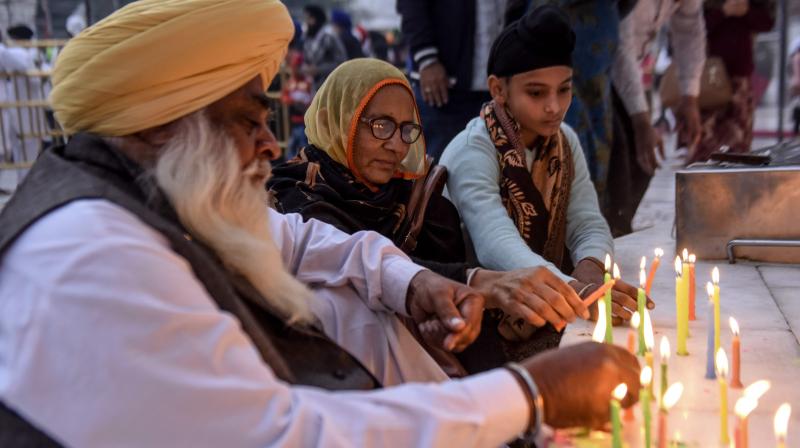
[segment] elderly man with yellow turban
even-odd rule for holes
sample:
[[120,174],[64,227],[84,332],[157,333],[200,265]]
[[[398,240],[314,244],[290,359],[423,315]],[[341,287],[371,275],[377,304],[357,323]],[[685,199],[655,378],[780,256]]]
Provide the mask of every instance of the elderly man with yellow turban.
[[402,252],[375,233],[344,234],[325,224],[269,210],[264,186],[278,148],[266,124],[269,114],[264,90],[276,72],[293,32],[287,9],[276,0],[142,0],[129,5],[70,41],[55,67],[52,101],[58,120],[74,135],[66,146],[45,150],[0,217],[0,445],[137,446],[496,446],[545,422],[556,426],[602,424],[608,417],[607,398],[617,382],[638,382],[636,359],[613,347],[588,343],[462,380],[450,382],[393,315],[409,315],[426,328],[440,328],[436,341],[452,351],[461,349],[477,337],[483,298],[467,287],[442,278],[411,263]]

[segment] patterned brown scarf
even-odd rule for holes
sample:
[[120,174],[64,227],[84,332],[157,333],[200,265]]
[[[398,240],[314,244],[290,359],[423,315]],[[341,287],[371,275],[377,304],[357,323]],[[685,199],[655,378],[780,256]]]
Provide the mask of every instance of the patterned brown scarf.
[[481,114],[497,151],[501,171],[500,192],[503,204],[522,237],[531,249],[561,269],[564,260],[566,232],[566,214],[574,172],[571,148],[562,130],[550,138],[541,137],[532,145],[537,154],[529,172],[526,166],[525,148],[520,140],[519,125],[507,110],[491,102],[484,104]]

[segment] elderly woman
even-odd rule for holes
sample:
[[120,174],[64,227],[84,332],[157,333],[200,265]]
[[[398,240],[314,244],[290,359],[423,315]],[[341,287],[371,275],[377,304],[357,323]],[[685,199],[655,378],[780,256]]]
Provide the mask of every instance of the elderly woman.
[[[279,211],[300,213],[307,219],[314,218],[327,222],[349,233],[365,230],[375,231],[397,242],[408,222],[407,207],[412,189],[412,180],[426,174],[424,142],[416,103],[408,83],[402,73],[390,64],[375,59],[355,59],[339,66],[320,88],[305,116],[306,132],[310,143],[296,158],[275,167],[269,184]],[[459,357],[469,372],[481,371],[511,359],[517,359],[532,352],[557,345],[561,335],[552,328],[574,320],[577,316],[588,317],[588,312],[575,291],[546,269],[527,269],[504,273],[478,269],[467,264],[458,213],[450,202],[440,195],[433,195],[415,249],[409,254],[416,262],[452,279],[469,284],[485,294],[488,308],[504,310],[503,314],[516,317],[502,321],[485,317],[482,337]],[[523,327],[539,328],[549,324],[546,330],[519,335],[517,329]]]
[[[603,282],[603,257],[613,251],[612,236],[598,206],[597,194],[591,182],[581,145],[574,131],[563,122],[572,97],[572,53],[576,39],[567,17],[557,6],[547,5],[533,10],[506,28],[493,44],[488,63],[489,89],[493,98],[454,140],[445,149],[441,161],[449,171],[447,191],[465,222],[480,262],[489,269],[504,270],[545,266],[578,291],[591,290]],[[613,292],[613,314],[617,321],[629,319],[636,306],[636,289],[623,282],[617,282]]]

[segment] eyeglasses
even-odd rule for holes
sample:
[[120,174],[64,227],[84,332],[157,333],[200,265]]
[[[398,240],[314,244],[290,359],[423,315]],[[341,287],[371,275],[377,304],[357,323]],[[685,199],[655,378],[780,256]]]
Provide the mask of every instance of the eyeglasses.
[[393,119],[389,117],[380,117],[369,119],[361,117],[360,121],[367,124],[370,128],[373,136],[378,139],[383,140],[388,140],[392,138],[399,126],[401,140],[407,144],[412,144],[418,140],[422,133],[422,129],[420,125],[412,122],[408,122],[398,123]]

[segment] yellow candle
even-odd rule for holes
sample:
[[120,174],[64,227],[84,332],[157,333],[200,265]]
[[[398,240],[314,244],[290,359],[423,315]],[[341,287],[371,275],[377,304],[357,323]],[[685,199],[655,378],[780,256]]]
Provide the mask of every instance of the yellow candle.
[[715,354],[720,348],[720,291],[719,282],[720,278],[719,269],[715,266],[712,271],[712,281],[714,289],[713,299],[714,303],[714,329],[715,333],[714,342],[714,348]]
[[783,403],[778,409],[774,418],[774,431],[776,439],[777,448],[786,448],[786,439],[789,419],[791,414],[791,407],[789,403]]
[[688,334],[688,315],[687,290],[685,286],[688,275],[688,270],[685,277],[684,272],[685,268],[679,256],[675,258],[676,281],[676,317],[677,323],[676,327],[677,331],[677,354],[681,356],[689,355],[686,345],[686,341]]
[[726,445],[730,443],[728,428],[728,415],[727,392],[727,386],[728,360],[723,348],[716,352],[716,367],[720,393],[720,443]]

